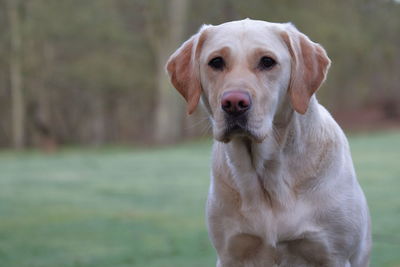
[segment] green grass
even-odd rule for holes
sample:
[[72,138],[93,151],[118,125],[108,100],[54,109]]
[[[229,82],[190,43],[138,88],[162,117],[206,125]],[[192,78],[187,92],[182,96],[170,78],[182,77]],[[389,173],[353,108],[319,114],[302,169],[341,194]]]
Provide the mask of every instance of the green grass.
[[[18,153],[0,152],[0,267],[103,266],[141,266],[146,267],[215,266],[215,254],[209,242],[205,225],[204,208],[209,180],[210,142],[198,142],[171,148],[146,150],[106,149],[86,150],[72,149],[49,155],[33,152]],[[393,132],[367,135],[355,135],[350,138],[353,156],[360,181],[367,195],[372,214],[374,247],[371,266],[400,266],[400,133]]]

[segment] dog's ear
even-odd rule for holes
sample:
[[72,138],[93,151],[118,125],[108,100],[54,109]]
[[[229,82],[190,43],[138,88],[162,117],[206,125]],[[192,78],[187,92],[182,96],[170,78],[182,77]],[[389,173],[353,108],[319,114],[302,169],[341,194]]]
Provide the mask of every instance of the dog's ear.
[[202,89],[199,76],[199,66],[198,59],[202,45],[205,39],[205,26],[200,31],[185,42],[171,55],[166,65],[166,69],[169,75],[171,82],[180,94],[184,97],[187,102],[187,110],[189,114],[193,113],[197,106],[201,95]]
[[291,104],[294,110],[303,115],[307,110],[310,99],[312,96],[319,88],[325,79],[330,65],[330,60],[322,46],[313,42],[305,35],[301,33],[292,25],[287,25],[287,29],[288,30],[281,32],[281,37],[286,44],[292,57],[291,66],[291,78],[288,92],[290,97]]

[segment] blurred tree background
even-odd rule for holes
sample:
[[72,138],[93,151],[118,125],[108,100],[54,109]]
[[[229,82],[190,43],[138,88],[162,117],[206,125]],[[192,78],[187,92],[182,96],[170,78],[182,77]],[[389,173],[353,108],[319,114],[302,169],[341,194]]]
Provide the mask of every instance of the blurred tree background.
[[191,118],[185,114],[184,101],[172,88],[164,71],[164,64],[171,53],[203,24],[216,24],[235,19],[249,18],[278,22],[292,22],[312,39],[324,46],[333,62],[327,82],[318,93],[320,101],[343,123],[349,125],[365,122],[373,124],[384,121],[400,125],[400,2],[392,0],[345,0],[329,1],[307,0],[253,0],[249,1],[229,0],[216,1],[172,0],[96,0],[91,1],[69,0],[0,0],[0,146],[21,148],[29,146],[39,146],[49,150],[63,144],[92,145],[127,143],[170,143],[185,138],[203,135],[207,129],[206,116],[199,112]]

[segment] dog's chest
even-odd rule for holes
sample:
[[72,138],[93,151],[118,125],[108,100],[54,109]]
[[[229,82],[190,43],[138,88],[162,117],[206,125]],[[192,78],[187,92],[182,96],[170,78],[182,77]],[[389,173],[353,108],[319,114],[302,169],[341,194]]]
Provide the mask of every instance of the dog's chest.
[[274,244],[284,240],[291,240],[303,237],[305,233],[314,232],[319,230],[312,218],[313,209],[307,202],[302,200],[292,201],[289,202],[288,206],[282,207],[275,207],[275,209],[270,206],[270,202],[266,200],[267,201],[261,202],[261,201],[254,207],[251,210],[241,209],[240,214],[246,219],[238,222],[242,225],[239,227],[257,229],[256,231],[261,235],[265,236],[269,243]]
[[293,189],[295,178],[290,176],[293,172],[291,166],[285,158],[268,154],[267,158],[260,156],[268,153],[253,149],[249,158],[229,157],[228,165],[233,173],[232,179],[240,195],[240,205],[236,222],[234,227],[225,230],[228,237],[227,242],[228,254],[239,261],[249,261],[250,266],[258,266],[257,262],[271,263],[267,266],[319,266],[326,261],[328,253],[327,241],[313,220],[315,211],[311,195],[303,196],[296,195]]

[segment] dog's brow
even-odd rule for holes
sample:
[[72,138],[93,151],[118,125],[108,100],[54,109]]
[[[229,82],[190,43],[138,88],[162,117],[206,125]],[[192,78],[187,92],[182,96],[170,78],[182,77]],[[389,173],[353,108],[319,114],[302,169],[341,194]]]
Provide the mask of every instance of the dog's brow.
[[230,47],[226,46],[223,47],[219,49],[215,50],[213,50],[207,57],[207,62],[211,60],[213,58],[217,56],[222,56],[220,57],[226,58],[230,55],[231,49]]
[[253,58],[253,56],[258,57],[264,56],[268,56],[275,59],[276,60],[278,58],[276,54],[272,51],[271,50],[259,47],[260,48],[255,48],[252,53],[249,54],[250,57]]

